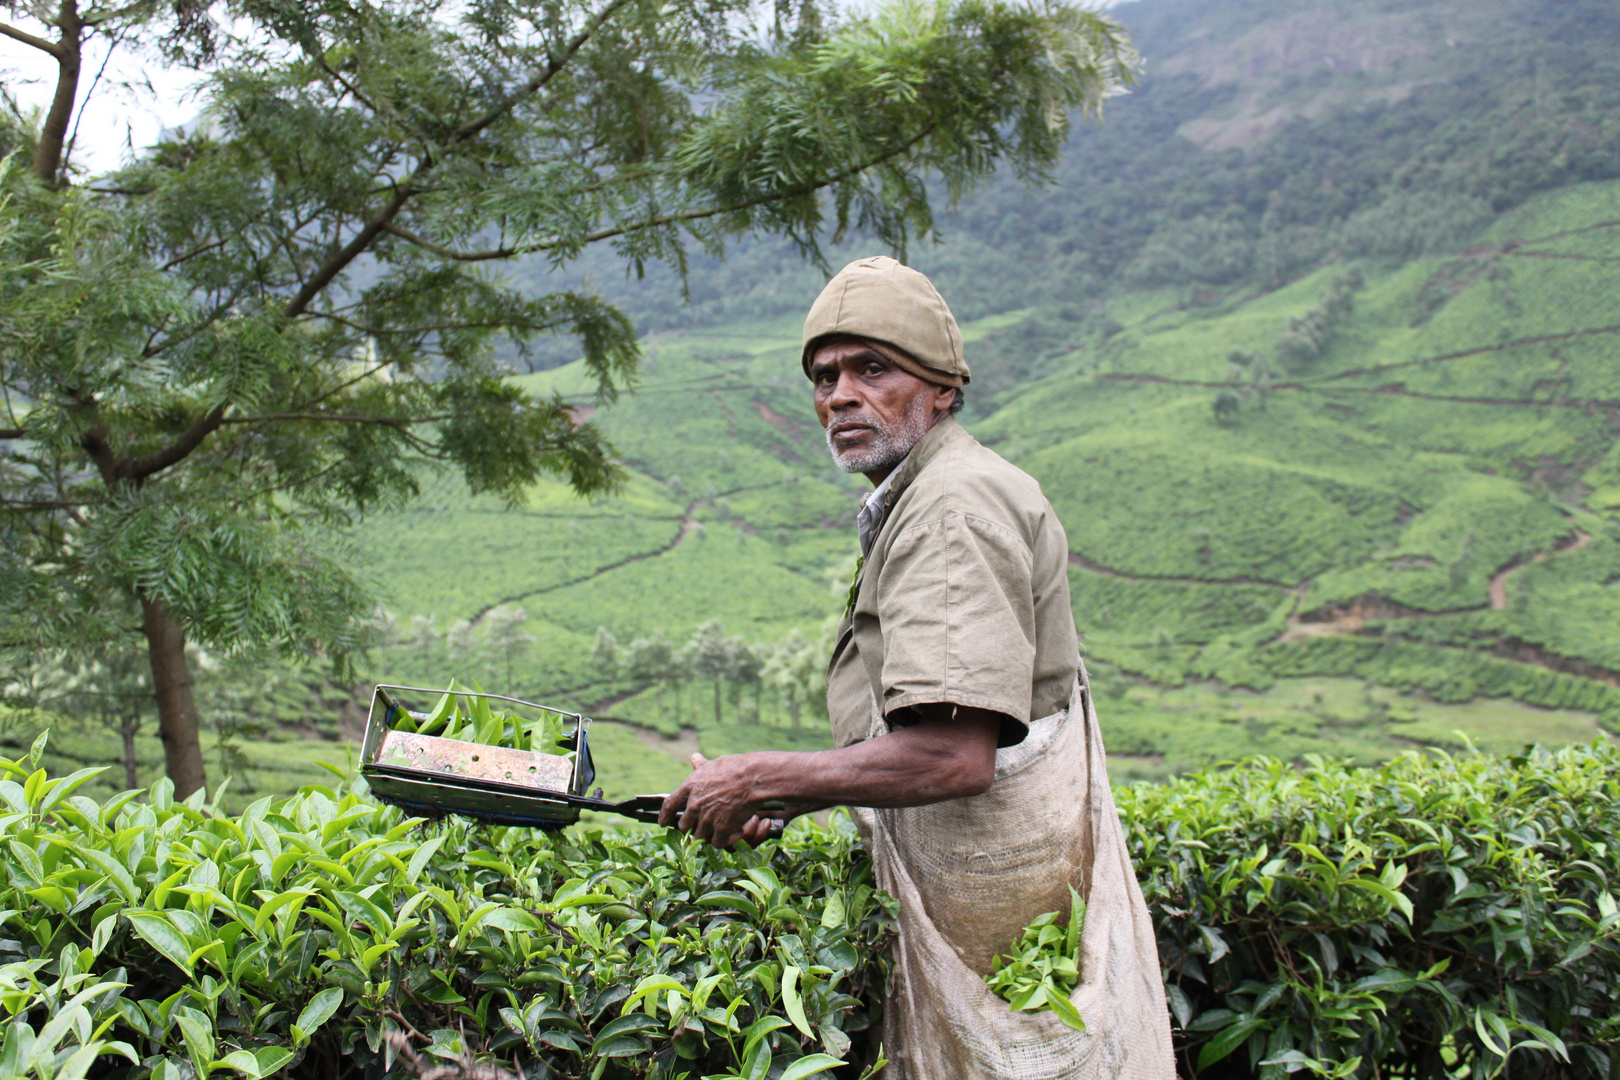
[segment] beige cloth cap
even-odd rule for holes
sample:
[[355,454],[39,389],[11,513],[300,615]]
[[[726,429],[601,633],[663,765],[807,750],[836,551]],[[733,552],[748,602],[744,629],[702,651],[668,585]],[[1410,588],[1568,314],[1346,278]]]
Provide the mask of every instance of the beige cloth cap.
[[804,324],[802,366],[808,377],[815,349],[831,336],[863,338],[902,352],[898,358],[887,350],[879,350],[910,372],[938,385],[961,387],[970,381],[970,372],[963,354],[963,344],[958,325],[942,296],[924,274],[886,256],[871,256],[851,262],[833,277],[814,302]]

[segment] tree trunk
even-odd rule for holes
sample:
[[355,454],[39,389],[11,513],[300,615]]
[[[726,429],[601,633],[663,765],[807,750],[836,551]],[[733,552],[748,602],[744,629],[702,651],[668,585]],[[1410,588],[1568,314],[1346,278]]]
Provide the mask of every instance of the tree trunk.
[[787,699],[788,705],[788,711],[792,722],[792,726],[796,731],[800,726],[800,703],[797,697],[790,694]]
[[714,703],[715,721],[717,725],[722,724],[722,691],[721,680],[717,678],[714,681]]
[[56,187],[59,181],[68,129],[75,107],[81,66],[81,50],[80,37],[82,26],[76,0],[62,0],[56,24],[60,32],[58,47],[58,79],[54,97],[42,129],[33,164],[33,172],[47,186]]
[[135,789],[139,787],[138,764],[135,737],[140,725],[138,716],[128,715],[122,719],[119,730],[123,740],[123,756],[127,789]]
[[206,784],[205,768],[199,742],[199,721],[186,659],[184,629],[161,601],[142,596],[143,632],[147,640],[159,717],[159,733],[164,747],[166,774],[173,783],[176,797],[182,800]]

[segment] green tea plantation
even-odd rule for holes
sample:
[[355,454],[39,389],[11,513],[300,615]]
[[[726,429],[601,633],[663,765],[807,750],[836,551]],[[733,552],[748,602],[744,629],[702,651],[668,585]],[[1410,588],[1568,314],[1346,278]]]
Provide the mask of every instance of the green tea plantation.
[[[43,747],[0,768],[0,857],[5,870],[0,947],[0,1076],[37,1078],[424,1077],[756,1080],[870,1076],[878,1057],[865,1036],[879,1014],[892,917],[848,820],[798,824],[779,842],[722,853],[663,830],[538,832],[405,818],[345,782],[258,801],[234,816],[197,797],[175,803],[166,782],[98,802],[79,793],[93,774],[52,777],[39,767]],[[1600,743],[1510,757],[1409,755],[1372,770],[1314,760],[1302,771],[1272,760],[1121,789],[1118,800],[1155,919],[1183,1076],[1480,1077],[1502,1075],[1613,1077],[1620,1029],[1620,917],[1611,885],[1620,874],[1620,752]]]

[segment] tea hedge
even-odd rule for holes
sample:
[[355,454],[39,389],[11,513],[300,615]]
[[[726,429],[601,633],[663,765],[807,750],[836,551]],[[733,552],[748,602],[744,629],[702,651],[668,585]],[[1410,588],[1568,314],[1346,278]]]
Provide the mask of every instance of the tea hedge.
[[1620,878],[1620,750],[1598,743],[1512,757],[1407,755],[1375,770],[1313,760],[1303,772],[1273,759],[1120,791],[1118,800],[1156,924],[1184,1077],[1308,1075],[1429,1078],[1508,1075],[1607,1078],[1620,1076],[1620,918],[1612,884]]
[[[807,822],[762,848],[723,854],[660,831],[575,831],[561,835],[407,819],[341,784],[256,803],[234,818],[196,797],[177,804],[165,784],[98,803],[79,793],[92,771],[53,779],[37,768],[37,755],[0,764],[0,1008],[5,1009],[0,1078],[384,1077],[576,1078],[689,1077],[794,1080],[831,1071],[855,1077],[872,1001],[883,982],[892,915],[846,822],[824,830]],[[1313,760],[1305,770],[1263,760],[1116,793],[1158,932],[1182,1076],[1484,1077],[1505,1074],[1605,1078],[1620,1076],[1620,916],[1610,883],[1620,877],[1620,752],[1600,743],[1510,757],[1410,755],[1375,770]]]
[[406,818],[342,785],[257,802],[232,818],[196,796],[176,803],[167,782],[98,803],[74,792],[95,770],[52,779],[31,759],[0,763],[0,919],[0,1002],[9,1016],[0,1053],[0,1076],[68,1080],[90,1075],[196,1080],[211,1074],[302,1077],[431,1075],[444,1066],[486,1079],[697,1077],[798,1080],[836,1067],[868,1020],[865,999],[886,978],[882,951],[892,918],[849,827],[798,826],[787,840],[725,854],[662,831],[553,834]]

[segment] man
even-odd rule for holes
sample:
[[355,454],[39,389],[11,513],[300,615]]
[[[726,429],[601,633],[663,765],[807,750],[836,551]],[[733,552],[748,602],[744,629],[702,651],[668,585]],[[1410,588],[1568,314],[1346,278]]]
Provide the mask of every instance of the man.
[[[835,463],[875,484],[858,517],[862,561],[828,670],[828,704],[836,749],[813,753],[749,753],[703,762],[664,806],[663,820],[719,845],[760,841],[782,820],[833,804],[855,807],[881,883],[900,903],[895,983],[886,1006],[883,1035],[893,1080],[1173,1077],[1166,1008],[1151,923],[1132,871],[1104,772],[1102,746],[1084,683],[1069,600],[1066,535],[1036,481],[976,442],[954,419],[970,376],[955,318],[927,277],[890,259],[875,256],[853,262],[830,281],[807,316],[802,360]],[[1089,1026],[1085,1034],[1064,1026],[1050,1013],[1015,1013],[987,991],[982,978],[1038,914],[1067,907],[1070,884],[1086,899],[1080,986],[1071,999]]]

